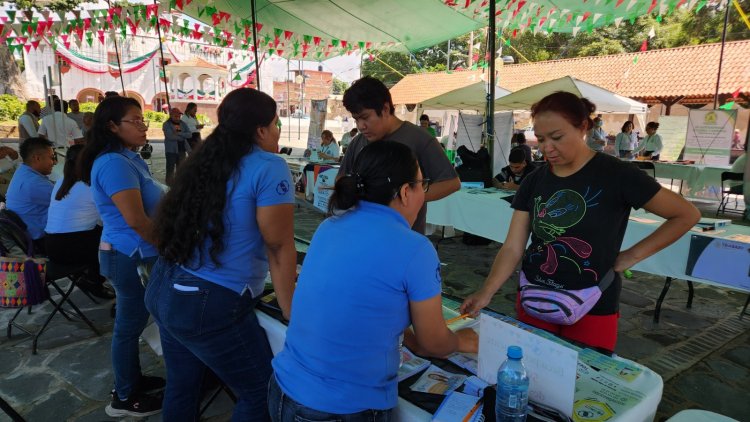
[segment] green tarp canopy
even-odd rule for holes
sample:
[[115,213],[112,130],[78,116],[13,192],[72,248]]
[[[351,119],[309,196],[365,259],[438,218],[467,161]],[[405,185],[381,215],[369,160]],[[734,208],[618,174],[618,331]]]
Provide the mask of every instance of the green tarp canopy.
[[[487,26],[489,18],[488,0],[256,0],[256,7],[259,50],[285,57],[313,60],[320,60],[358,50],[391,49],[418,50]],[[706,0],[564,0],[544,1],[498,0],[496,4],[496,29],[510,31],[511,37],[525,31],[575,33],[622,22],[645,14],[664,15],[672,13],[676,7],[702,7]],[[184,0],[172,0],[175,7],[184,13],[234,37],[234,45],[252,45],[252,17],[250,0],[215,0],[209,4],[196,0],[184,5]]]

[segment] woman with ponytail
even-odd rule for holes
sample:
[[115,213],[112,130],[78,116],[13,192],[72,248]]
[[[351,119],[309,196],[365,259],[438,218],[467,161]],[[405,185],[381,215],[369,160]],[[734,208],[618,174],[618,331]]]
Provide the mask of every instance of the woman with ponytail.
[[155,236],[160,257],[152,271],[146,294],[146,305],[159,326],[167,373],[167,384],[163,406],[163,419],[169,421],[197,421],[202,379],[207,368],[211,370],[238,396],[232,420],[263,421],[268,420],[266,390],[272,354],[264,331],[259,324],[253,309],[264,288],[264,281],[269,269],[280,307],[285,317],[289,318],[296,268],[296,253],[293,237],[293,188],[290,172],[284,160],[276,155],[280,133],[276,102],[264,93],[248,87],[230,92],[218,107],[218,126],[185,162],[160,207],[155,222]]
[[147,165],[134,150],[146,144],[147,127],[138,101],[127,97],[116,96],[107,98],[98,105],[94,115],[94,122],[88,133],[88,141],[78,161],[83,183],[90,185],[92,195],[103,224],[99,254],[101,274],[109,279],[116,292],[116,313],[112,341],[112,360],[115,386],[111,403],[105,410],[110,417],[136,416],[141,417],[159,413],[161,406],[160,397],[146,393],[165,387],[163,378],[142,376],[139,358],[139,338],[148,321],[149,315],[144,305],[144,287],[138,273],[139,266],[148,266],[155,262],[157,255],[152,230],[152,217],[163,193],[161,186],[153,178]]
[[[440,265],[435,249],[426,237],[410,229],[422,206],[430,181],[424,178],[409,147],[401,143],[381,141],[364,147],[354,163],[351,173],[338,179],[330,203],[333,216],[323,222],[315,233],[307,253],[293,302],[291,319],[284,348],[273,361],[274,372],[269,385],[269,409],[273,422],[304,420],[388,421],[397,402],[397,372],[400,360],[399,337],[404,334],[404,345],[419,355],[444,357],[456,351],[477,352],[477,334],[470,329],[453,333],[447,327],[442,316]],[[336,256],[339,263],[335,269],[330,268],[330,256]],[[414,332],[406,328],[413,324]]]

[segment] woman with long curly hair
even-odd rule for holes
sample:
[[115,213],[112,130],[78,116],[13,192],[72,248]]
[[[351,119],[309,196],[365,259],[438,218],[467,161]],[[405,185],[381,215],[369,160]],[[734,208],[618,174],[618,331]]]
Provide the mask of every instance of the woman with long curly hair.
[[257,90],[246,88],[229,92],[218,108],[218,126],[199,148],[187,159],[160,207],[155,223],[159,259],[153,269],[146,294],[146,305],[159,325],[167,372],[167,385],[163,404],[164,420],[197,421],[201,382],[208,367],[238,396],[232,420],[264,421],[269,419],[266,403],[267,383],[271,373],[271,348],[254,312],[254,307],[264,287],[264,281],[269,269],[280,307],[285,317],[289,318],[296,268],[296,253],[293,236],[293,192],[290,172],[285,162],[276,154],[280,132],[276,103],[271,97]]
[[148,416],[159,412],[161,407],[159,396],[147,394],[165,386],[163,378],[142,376],[139,358],[139,338],[147,323],[149,316],[144,304],[145,289],[138,274],[138,266],[150,266],[156,261],[157,253],[153,239],[151,218],[163,194],[161,186],[153,178],[147,165],[134,150],[146,143],[146,126],[140,105],[135,99],[117,96],[107,98],[96,108],[93,125],[88,133],[88,141],[78,161],[83,182],[90,185],[94,202],[103,222],[99,256],[101,274],[109,279],[116,292],[116,312],[112,343],[112,360],[115,383],[111,404],[105,410],[110,417],[137,416]]

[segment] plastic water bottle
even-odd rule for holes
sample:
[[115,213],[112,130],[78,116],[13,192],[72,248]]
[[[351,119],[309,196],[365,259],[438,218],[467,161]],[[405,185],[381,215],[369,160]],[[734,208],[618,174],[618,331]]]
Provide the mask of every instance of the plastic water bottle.
[[522,361],[523,353],[521,348],[517,346],[509,346],[507,352],[507,360],[498,368],[497,383],[496,410],[496,422],[522,422],[526,420],[527,411],[529,379]]

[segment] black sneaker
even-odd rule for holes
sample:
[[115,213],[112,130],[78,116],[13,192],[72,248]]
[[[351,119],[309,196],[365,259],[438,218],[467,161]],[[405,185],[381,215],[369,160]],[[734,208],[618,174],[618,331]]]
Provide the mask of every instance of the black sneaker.
[[136,391],[148,394],[152,394],[164,390],[166,385],[166,381],[163,377],[142,375],[141,376],[136,387]]
[[127,400],[123,401],[115,396],[109,405],[105,409],[106,414],[111,417],[123,417],[127,416],[140,417],[144,417],[154,415],[160,413],[162,408],[162,399],[161,395],[156,396],[155,395],[139,394],[135,394]]
[[[161,392],[166,386],[166,381],[163,377],[153,376],[141,375],[137,384],[134,390],[135,394],[143,393],[152,395],[156,393]],[[116,390],[112,388],[111,393],[111,400],[114,401],[116,396]]]

